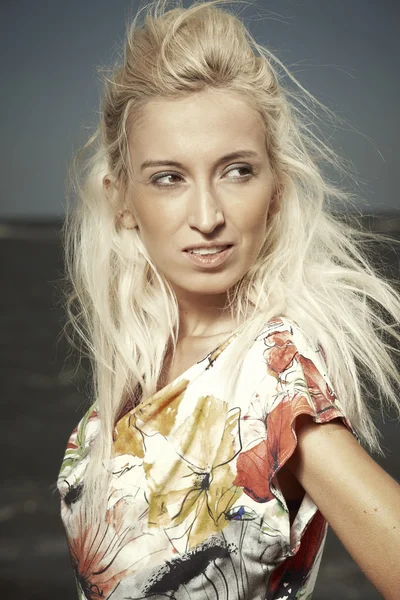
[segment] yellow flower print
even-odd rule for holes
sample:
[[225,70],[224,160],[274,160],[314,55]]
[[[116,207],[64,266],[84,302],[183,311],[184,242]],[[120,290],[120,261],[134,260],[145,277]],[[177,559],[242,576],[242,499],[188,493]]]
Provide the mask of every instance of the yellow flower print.
[[149,527],[163,527],[171,540],[181,537],[183,531],[186,544],[184,550],[190,550],[228,525],[227,513],[244,491],[232,484],[235,476],[231,463],[241,449],[239,430],[240,408],[228,409],[228,404],[209,395],[198,399],[197,403],[192,413],[167,439],[162,436],[153,437],[151,447],[146,444],[147,450],[144,467],[150,493],[149,498]]
[[134,414],[128,413],[119,421],[115,427],[114,432],[113,457],[129,454],[142,458],[144,457],[143,436],[137,427],[136,422],[136,415]]
[[118,456],[128,454],[143,458],[145,453],[144,444],[144,436],[156,433],[160,433],[164,435],[168,435],[175,423],[177,413],[181,401],[186,391],[189,381],[183,378],[177,382],[173,382],[139,405],[119,420],[114,430],[113,456]]

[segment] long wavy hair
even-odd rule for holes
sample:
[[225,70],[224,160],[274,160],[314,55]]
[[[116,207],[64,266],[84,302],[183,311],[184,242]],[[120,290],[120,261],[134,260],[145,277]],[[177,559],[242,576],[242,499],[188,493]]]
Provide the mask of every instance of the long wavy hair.
[[[382,277],[371,265],[366,243],[375,237],[332,213],[331,207],[340,207],[341,214],[353,207],[353,195],[337,186],[323,174],[327,164],[343,173],[344,163],[314,130],[315,117],[332,119],[332,113],[310,94],[273,53],[255,41],[241,19],[220,0],[197,2],[185,9],[178,0],[171,7],[166,0],[157,0],[141,8],[128,26],[122,60],[105,75],[99,126],[71,164],[71,185],[63,231],[66,267],[66,301],[67,323],[81,343],[81,350],[90,356],[92,371],[91,396],[100,418],[100,427],[92,445],[83,498],[90,510],[104,502],[115,421],[128,401],[138,402],[156,391],[167,346],[175,348],[179,332],[179,314],[176,296],[167,280],[155,268],[136,230],[122,229],[116,216],[123,208],[130,170],[128,134],[140,121],[143,107],[153,98],[180,98],[203,90],[220,89],[240,94],[261,115],[269,158],[280,189],[280,210],[269,219],[264,243],[254,265],[228,293],[229,306],[243,340],[232,357],[232,375],[238,375],[241,361],[259,330],[270,318],[283,315],[297,322],[323,349],[328,373],[345,412],[367,448],[380,451],[379,436],[371,416],[374,408],[392,404],[399,411],[396,389],[398,374],[394,358],[395,344],[399,341],[400,297],[393,284]],[[368,390],[363,388],[363,373],[374,390],[374,404],[369,407]],[[109,195],[103,186],[105,176],[119,183]]]

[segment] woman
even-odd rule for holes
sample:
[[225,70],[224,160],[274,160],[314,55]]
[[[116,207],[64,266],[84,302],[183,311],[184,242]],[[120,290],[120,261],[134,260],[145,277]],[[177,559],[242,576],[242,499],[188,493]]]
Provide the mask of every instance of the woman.
[[399,409],[394,384],[398,376],[388,342],[400,339],[396,327],[384,321],[400,321],[400,299],[396,291],[375,274],[362,253],[362,235],[329,214],[325,206],[330,199],[346,201],[348,196],[326,181],[318,164],[322,160],[341,166],[334,154],[307,129],[307,107],[317,103],[300,85],[295,95],[279,83],[280,63],[258,44],[235,16],[210,2],[169,10],[161,0],[147,8],[143,24],[140,12],[129,29],[123,62],[106,81],[99,129],[86,146],[93,152],[77,179],[77,204],[65,221],[65,247],[71,287],[69,308],[70,320],[87,344],[92,358],[94,404],[71,435],[59,478],[62,514],[81,598],[203,598],[246,599],[311,597],[329,523],[367,576],[386,599],[398,597],[399,514],[400,486],[371,459],[360,443],[378,451],[377,434],[362,392],[359,373],[366,372],[379,391],[374,401],[386,398]]

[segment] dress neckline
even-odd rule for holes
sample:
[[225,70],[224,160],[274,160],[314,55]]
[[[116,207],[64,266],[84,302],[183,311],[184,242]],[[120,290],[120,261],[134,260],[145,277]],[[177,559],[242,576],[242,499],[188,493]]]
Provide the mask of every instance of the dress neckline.
[[171,393],[175,394],[184,382],[186,388],[187,383],[195,378],[189,376],[195,369],[200,367],[207,359],[209,363],[202,367],[202,370],[209,368],[239,334],[238,331],[230,335],[223,341],[179,375],[159,390],[145,399],[141,401],[126,412],[122,411],[121,415],[117,420],[115,424],[116,425],[124,418],[128,415],[133,415],[137,412],[142,412],[148,406],[158,401],[158,400],[167,398]]

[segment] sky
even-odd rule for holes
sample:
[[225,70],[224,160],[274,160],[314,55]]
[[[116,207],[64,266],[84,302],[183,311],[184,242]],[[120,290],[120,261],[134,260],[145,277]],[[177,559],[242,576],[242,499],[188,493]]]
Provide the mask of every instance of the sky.
[[[66,178],[69,160],[95,129],[98,116],[100,87],[99,68],[114,65],[122,43],[127,19],[139,6],[138,2],[124,0],[0,0],[0,50],[2,58],[2,82],[0,98],[1,154],[0,220],[48,220],[62,218],[65,210]],[[400,5],[397,0],[255,0],[243,11],[243,18],[257,40],[271,49],[294,73],[303,85],[349,125],[324,126],[335,150],[352,161],[355,170],[354,191],[359,196],[358,207],[365,212],[385,213],[400,210],[400,201],[397,182],[400,165],[399,139]]]

